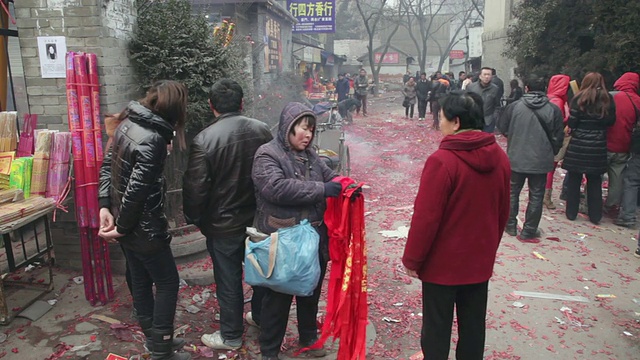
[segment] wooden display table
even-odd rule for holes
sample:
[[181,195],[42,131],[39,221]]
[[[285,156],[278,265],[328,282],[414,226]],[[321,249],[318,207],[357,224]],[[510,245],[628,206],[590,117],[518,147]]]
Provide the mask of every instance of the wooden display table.
[[[20,311],[28,307],[53,289],[53,273],[52,268],[54,260],[52,256],[53,242],[52,244],[48,215],[53,212],[56,205],[52,205],[14,221],[0,224],[0,234],[4,243],[6,258],[0,261],[0,267],[2,274],[0,278],[0,324],[5,325],[11,322]],[[42,291],[37,296],[21,306],[19,310],[9,312],[4,287],[19,286],[23,288],[30,288]],[[15,271],[37,263],[39,267],[48,267],[48,283],[29,280],[21,280],[21,276],[10,277]]]

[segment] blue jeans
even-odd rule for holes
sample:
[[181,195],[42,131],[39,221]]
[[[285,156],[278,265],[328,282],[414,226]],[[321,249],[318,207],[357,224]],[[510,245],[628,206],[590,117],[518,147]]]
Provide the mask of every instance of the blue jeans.
[[638,201],[638,190],[640,187],[640,154],[633,154],[627,163],[627,165],[623,177],[623,191],[621,203],[621,207],[618,219],[619,221],[628,222],[636,222],[636,213]]
[[[145,254],[132,251],[128,249],[124,249],[125,254],[131,275],[132,291],[134,306],[140,318],[153,318],[153,329],[162,333],[172,333],[179,287],[179,277],[174,258],[170,247],[169,246],[157,253]],[[156,289],[154,298],[153,287],[154,283]]]
[[207,247],[213,262],[214,277],[216,284],[216,289],[218,301],[220,308],[220,327],[223,340],[237,340],[242,338],[244,327],[243,321],[244,299],[242,282],[243,266],[246,234],[241,235],[223,238],[215,238],[207,237]]

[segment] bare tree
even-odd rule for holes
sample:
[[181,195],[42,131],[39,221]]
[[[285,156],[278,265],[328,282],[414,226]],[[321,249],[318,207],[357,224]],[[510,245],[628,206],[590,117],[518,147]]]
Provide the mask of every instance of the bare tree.
[[484,7],[484,0],[471,0],[472,6],[474,7],[478,14],[480,18],[484,20],[484,15],[483,11]]
[[[398,6],[396,10],[388,7],[388,0],[378,0],[374,1],[368,0],[355,0],[358,11],[363,21],[368,37],[368,58],[375,86],[376,92],[379,87],[379,75],[383,60],[389,49],[392,39],[400,27],[401,21],[402,6]],[[380,33],[381,27],[386,25],[391,26],[391,30],[382,45],[379,58],[377,62],[375,60],[375,54],[374,41],[376,37]]]
[[[418,53],[418,62],[421,72],[425,72],[426,68],[428,44],[429,40],[433,38],[433,35],[440,31],[444,26],[448,26],[449,21],[443,21],[443,12],[446,0],[401,0],[401,7],[405,8],[404,15],[407,18],[403,25],[407,26],[408,33],[415,46]],[[456,15],[448,15],[452,18]]]
[[[431,38],[437,45],[441,54],[438,67],[438,70],[441,70],[450,52],[457,43],[465,38],[468,39],[468,28],[469,22],[477,20],[480,16],[477,7],[476,0],[464,0],[454,5],[452,9],[454,15],[450,22],[455,24],[455,29],[454,34],[450,36],[448,43],[442,45],[435,36]],[[465,36],[461,38],[459,37],[463,29]]]

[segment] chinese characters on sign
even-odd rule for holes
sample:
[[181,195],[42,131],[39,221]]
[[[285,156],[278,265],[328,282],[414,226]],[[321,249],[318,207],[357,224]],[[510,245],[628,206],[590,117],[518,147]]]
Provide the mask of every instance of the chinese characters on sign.
[[[382,59],[382,64],[398,64],[399,62],[399,53],[395,52],[390,52],[392,53],[386,53]],[[381,57],[382,57],[382,53],[375,53],[374,55],[374,59],[375,63],[380,63]]]
[[287,0],[287,7],[292,16],[296,18],[297,22],[294,26],[293,32],[304,33],[335,33],[335,0],[322,1],[318,0]]
[[265,72],[278,72],[281,67],[281,33],[280,24],[273,19],[268,17],[266,23],[266,35],[265,42],[266,40],[265,53]]
[[465,57],[464,51],[462,50],[451,50],[449,54],[450,59],[464,59]]

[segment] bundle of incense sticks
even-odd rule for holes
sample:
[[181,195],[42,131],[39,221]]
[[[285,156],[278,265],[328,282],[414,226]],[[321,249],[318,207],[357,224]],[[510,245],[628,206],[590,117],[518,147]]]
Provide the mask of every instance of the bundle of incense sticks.
[[49,169],[47,179],[46,197],[52,198],[55,200],[59,200],[68,182],[71,152],[71,132],[57,132],[52,134],[52,141],[50,153]]
[[107,243],[97,235],[99,226],[98,184],[100,163],[102,163],[102,155],[101,130],[99,114],[93,113],[99,111],[99,87],[97,69],[97,57],[93,54],[89,54],[69,52],[66,59],[67,81],[67,97],[69,120],[69,126],[71,133],[73,161],[75,180],[75,196],[76,216],[79,224],[85,291],[86,299],[93,305],[100,303],[105,304],[113,298],[113,290],[108,247]]

